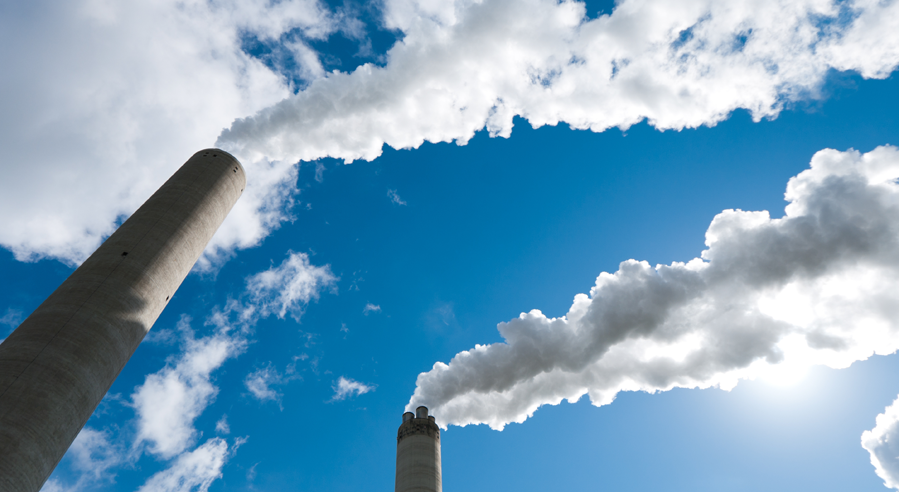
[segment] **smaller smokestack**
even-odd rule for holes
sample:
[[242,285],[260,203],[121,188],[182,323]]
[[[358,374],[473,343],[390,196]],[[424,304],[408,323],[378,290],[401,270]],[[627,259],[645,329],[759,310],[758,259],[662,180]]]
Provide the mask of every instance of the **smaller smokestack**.
[[442,492],[442,480],[440,438],[440,431],[434,416],[429,416],[427,407],[421,406],[416,409],[416,413],[407,412],[402,415],[402,422],[397,433],[397,455],[395,492]]

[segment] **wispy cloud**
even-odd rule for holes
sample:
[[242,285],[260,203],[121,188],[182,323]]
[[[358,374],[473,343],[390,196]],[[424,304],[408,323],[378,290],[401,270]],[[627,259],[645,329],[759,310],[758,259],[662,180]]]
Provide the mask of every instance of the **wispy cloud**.
[[110,470],[127,462],[131,459],[121,445],[113,440],[109,432],[96,430],[90,427],[84,427],[73,442],[69,449],[73,459],[75,468],[84,472],[79,481],[73,488],[77,490],[87,482],[97,483],[105,481],[113,481],[115,475]]
[[578,400],[587,393],[594,405],[610,404],[620,391],[663,391],[675,388],[735,387],[739,380],[766,377],[781,380],[798,377],[812,364],[841,368],[876,354],[890,354],[899,349],[899,235],[899,149],[887,146],[869,152],[822,150],[813,157],[810,168],[789,181],[785,197],[789,201],[784,218],[772,219],[767,212],[725,210],[714,218],[706,233],[706,250],[692,260],[653,267],[645,262],[627,260],[613,273],[601,273],[589,294],[577,294],[566,316],[551,319],[536,309],[498,326],[504,341],[460,352],[447,364],[438,361],[429,372],[420,374],[407,410],[425,404],[441,415],[443,424],[460,425],[485,423],[498,430],[511,422],[522,422],[542,405]]
[[230,433],[230,427],[228,422],[227,415],[223,415],[216,423],[215,427],[216,431],[221,434],[226,435]]
[[[231,299],[224,309],[214,309],[204,325],[212,328],[212,333],[202,337],[195,337],[190,318],[183,316],[176,329],[159,338],[168,343],[173,339],[180,340],[182,351],[167,361],[165,367],[147,377],[142,385],[137,386],[131,398],[136,417],[137,434],[132,447],[132,454],[145,450],[162,459],[175,461],[169,469],[154,476],[141,490],[151,491],[164,490],[203,490],[220,475],[221,465],[242,441],[229,448],[223,439],[212,439],[192,451],[187,451],[201,435],[193,423],[214,400],[219,390],[212,376],[226,361],[243,353],[249,344],[253,329],[258,320],[267,316],[290,314],[298,320],[308,302],[318,298],[320,290],[336,281],[327,268],[311,265],[306,254],[290,254],[281,265],[247,278],[247,290],[236,299]],[[282,374],[269,365],[247,376],[245,384],[256,398],[279,400],[280,394],[271,387],[299,378],[296,362],[305,358],[305,354],[294,358]],[[225,415],[216,424],[216,431],[223,435],[231,432]],[[184,478],[185,473],[194,474],[189,480]]]
[[247,375],[244,381],[245,386],[255,398],[263,402],[268,401],[276,401],[280,405],[282,394],[273,387],[286,384],[291,381],[302,379],[296,369],[296,364],[297,360],[304,360],[309,357],[304,354],[301,356],[297,356],[292,363],[288,365],[284,373],[280,373],[271,363],[262,368],[258,369]]
[[170,467],[153,475],[144,485],[139,488],[137,492],[206,492],[212,483],[222,476],[222,467],[244,441],[238,438],[233,445],[229,446],[226,440],[219,438],[212,438],[194,450],[179,456]]
[[390,198],[391,202],[397,205],[404,206],[408,203],[402,199],[399,195],[395,189],[389,189],[386,195]]
[[332,401],[339,401],[364,394],[375,390],[375,385],[369,385],[341,376],[332,387],[335,393],[331,400]]
[[19,309],[8,308],[4,314],[0,319],[0,325],[4,325],[12,328],[16,328],[25,318],[23,314]]
[[282,378],[272,366],[259,369],[247,375],[244,381],[246,387],[254,397],[261,401],[266,401],[268,400],[275,401],[280,399],[281,394],[270,387],[275,384],[280,384]]
[[77,479],[72,483],[65,483],[57,477],[51,477],[42,488],[41,492],[78,492],[86,490],[94,490],[105,485],[114,483],[116,477],[115,468],[132,464],[138,458],[133,454],[128,452],[125,446],[107,430],[99,430],[85,426],[80,432],[66,453],[66,459],[70,464],[70,468],[77,473]]
[[435,301],[425,315],[425,322],[428,327],[437,332],[440,332],[457,325],[453,302],[449,302]]
[[278,266],[256,274],[247,279],[247,291],[250,301],[248,315],[257,315],[266,316],[275,313],[280,319],[289,314],[298,322],[308,303],[319,298],[319,294],[324,288],[333,287],[338,279],[332,274],[329,266],[316,266],[311,264],[307,253],[292,253]]
[[233,332],[229,325],[220,325],[213,335],[196,339],[189,327],[190,318],[182,318],[180,330],[185,333],[184,350],[178,357],[170,360],[162,370],[148,376],[143,384],[137,387],[131,397],[137,415],[138,431],[135,446],[144,443],[148,443],[148,451],[167,459],[179,454],[192,445],[197,433],[193,426],[195,420],[215,398],[219,388],[211,382],[211,374],[221,366],[227,359],[235,357],[246,349],[247,342],[243,335]]
[[363,310],[363,314],[366,316],[370,314],[370,313],[374,313],[381,312],[381,307],[372,303],[369,302],[364,306]]

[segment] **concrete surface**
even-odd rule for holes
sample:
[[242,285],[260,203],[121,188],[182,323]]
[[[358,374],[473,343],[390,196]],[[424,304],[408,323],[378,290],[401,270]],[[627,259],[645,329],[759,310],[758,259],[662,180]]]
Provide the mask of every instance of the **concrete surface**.
[[0,345],[0,492],[38,492],[201,254],[207,244],[241,194],[246,184],[245,171],[236,159],[221,150],[209,149],[196,153],[105,242]]
[[429,418],[426,407],[419,407],[416,412],[416,417],[410,419],[411,413],[404,414],[402,423],[398,430],[397,439],[397,454],[395,492],[442,492],[440,436],[440,431],[433,417]]

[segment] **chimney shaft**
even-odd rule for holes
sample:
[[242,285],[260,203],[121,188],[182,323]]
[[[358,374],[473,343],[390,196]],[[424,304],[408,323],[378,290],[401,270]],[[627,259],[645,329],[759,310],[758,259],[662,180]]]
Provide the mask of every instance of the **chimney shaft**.
[[242,193],[246,183],[244,169],[234,157],[220,150],[208,149],[195,154],[108,239],[0,345],[0,491],[38,492],[205,248],[207,244]]
[[395,492],[442,492],[440,437],[440,429],[436,424],[433,416],[429,416],[427,407],[417,407],[414,418],[410,412],[403,414],[403,421],[398,430],[397,439],[397,454]]

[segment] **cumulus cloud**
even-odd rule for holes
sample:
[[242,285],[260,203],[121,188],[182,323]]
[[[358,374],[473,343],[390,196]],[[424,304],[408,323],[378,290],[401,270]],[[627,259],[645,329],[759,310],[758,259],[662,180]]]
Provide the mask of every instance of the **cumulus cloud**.
[[787,185],[785,216],[773,220],[767,212],[725,210],[714,218],[706,233],[706,248],[697,259],[656,266],[633,260],[624,261],[617,272],[600,274],[589,294],[578,294],[565,317],[549,318],[536,309],[497,326],[504,341],[460,352],[447,364],[438,361],[430,371],[420,374],[407,410],[425,404],[441,417],[442,425],[487,424],[497,430],[512,422],[522,422],[542,405],[576,400],[587,393],[594,405],[610,404],[619,391],[663,391],[675,388],[733,387],[740,379],[760,377],[793,377],[814,364],[842,368],[876,354],[891,354],[899,348],[899,302],[899,183],[899,149],[886,145],[869,152],[822,150],[812,157],[811,168],[792,178]]
[[316,266],[311,264],[307,253],[292,253],[278,266],[256,274],[247,279],[247,292],[256,313],[263,316],[274,314],[283,319],[288,313],[298,322],[304,311],[305,307],[310,301],[318,299],[320,291],[326,287],[332,287],[338,279],[332,273],[329,266]]
[[[194,152],[212,144],[220,131],[238,115],[251,114],[288,96],[292,91],[291,78],[321,76],[320,63],[303,40],[323,39],[336,30],[347,30],[353,21],[330,10],[317,0],[225,0],[210,2],[199,0],[138,0],[121,3],[102,0],[42,1],[6,4],[0,22],[0,59],[5,67],[0,82],[4,110],[0,115],[0,145],[4,150],[4,177],[0,185],[0,211],[5,217],[0,243],[22,261],[51,256],[73,264],[85,259],[114,228],[118,220],[130,214]],[[248,161],[248,188],[209,249],[253,245],[284,217],[295,182],[295,169],[288,164]],[[276,72],[240,49],[247,37],[268,41],[293,54],[298,73]]]
[[340,401],[354,396],[358,396],[375,390],[375,385],[368,385],[342,376],[333,384],[333,389],[335,393],[331,400],[332,401]]
[[886,487],[899,489],[899,398],[884,410],[884,412],[876,417],[876,424],[874,428],[863,433],[861,439],[861,444],[870,454],[871,462],[878,476],[882,478]]
[[486,128],[492,136],[510,136],[514,115],[525,117],[535,127],[565,122],[574,128],[601,131],[614,127],[626,128],[644,120],[659,129],[680,129],[717,124],[739,107],[748,110],[756,120],[777,115],[789,102],[814,97],[829,70],[856,70],[866,77],[885,77],[899,64],[898,3],[872,0],[745,0],[722,2],[711,0],[623,0],[611,14],[589,20],[583,2],[548,0],[511,0],[455,1],[387,0],[384,4],[384,24],[404,35],[387,53],[385,66],[363,65],[351,73],[330,73],[313,81],[306,89],[250,117],[238,119],[219,137],[218,144],[250,161],[261,159],[296,161],[330,156],[348,161],[378,157],[384,144],[397,148],[414,148],[426,141],[466,143],[477,131]]
[[[362,24],[345,12],[330,10],[317,0],[135,1],[120,5],[94,0],[57,3],[43,0],[12,6],[0,20],[0,57],[7,68],[0,82],[4,99],[2,146],[10,163],[0,185],[0,212],[9,218],[0,234],[0,243],[23,261],[48,256],[75,264],[83,259],[193,152],[213,141],[237,155],[248,169],[248,187],[198,264],[205,269],[227,258],[235,249],[255,245],[289,216],[296,192],[297,162],[329,156],[349,161],[376,158],[384,145],[411,149],[427,141],[464,143],[485,127],[493,136],[510,136],[514,116],[520,115],[536,127],[564,123],[579,129],[625,128],[644,120],[662,130],[714,125],[742,107],[757,119],[776,116],[789,102],[814,97],[829,70],[856,70],[865,77],[886,77],[899,62],[899,3],[873,0],[738,0],[623,0],[611,14],[589,19],[583,2],[548,0],[419,1],[387,0],[381,4],[381,23],[401,36],[383,59],[384,65],[365,64],[350,72],[326,72],[307,40],[322,39],[337,31],[362,43]],[[241,49],[246,38],[260,40],[279,53],[267,65]],[[59,71],[66,73],[66,84],[55,83]]]
[[148,443],[148,451],[166,459],[170,458],[182,452],[194,443],[197,433],[193,425],[195,420],[215,398],[219,388],[212,383],[212,373],[228,359],[236,356],[246,350],[247,340],[241,335],[231,333],[230,327],[224,325],[219,327],[215,333],[206,337],[194,338],[187,325],[189,320],[185,318],[182,322],[182,331],[187,333],[184,342],[184,351],[158,372],[148,376],[143,384],[137,387],[132,397],[134,407],[137,414],[138,430],[135,446],[144,443]]
[[231,447],[223,438],[212,438],[191,452],[182,454],[170,467],[152,476],[144,485],[139,488],[137,492],[206,492],[214,481],[222,476],[222,467],[244,441],[239,438]]

